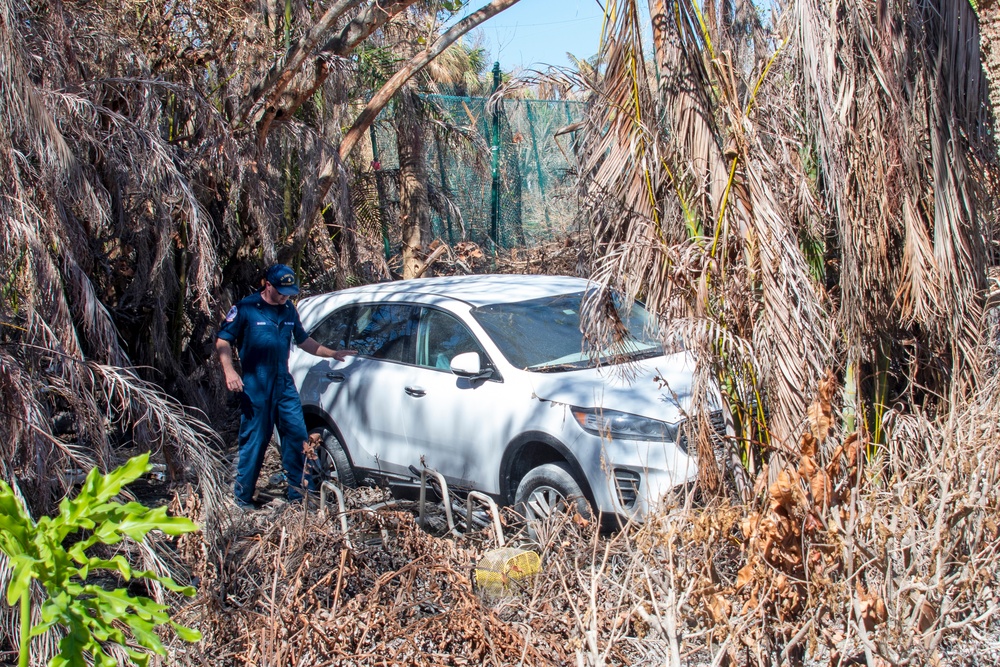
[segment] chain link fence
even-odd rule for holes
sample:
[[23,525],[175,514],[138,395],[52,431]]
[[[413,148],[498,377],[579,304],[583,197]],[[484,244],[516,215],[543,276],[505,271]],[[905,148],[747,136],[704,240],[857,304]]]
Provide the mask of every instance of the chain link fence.
[[[432,216],[432,242],[435,238],[451,245],[461,241],[472,241],[488,249],[534,246],[561,237],[580,228],[579,212],[575,187],[575,133],[571,126],[582,118],[582,103],[562,100],[500,99],[498,104],[491,106],[489,98],[427,93],[423,96],[425,165]],[[383,234],[387,256],[398,251],[400,240],[397,136],[391,118],[378,121],[370,132]]]

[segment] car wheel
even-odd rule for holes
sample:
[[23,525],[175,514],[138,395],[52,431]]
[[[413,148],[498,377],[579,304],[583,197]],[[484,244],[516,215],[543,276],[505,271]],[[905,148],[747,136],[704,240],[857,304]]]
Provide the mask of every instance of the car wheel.
[[521,481],[516,492],[515,502],[519,512],[529,523],[545,519],[557,513],[573,508],[582,516],[586,518],[591,516],[589,505],[580,486],[574,478],[568,465],[562,462],[554,462],[541,465],[529,471]]
[[318,455],[318,460],[313,463],[322,479],[335,481],[343,488],[356,488],[358,484],[354,471],[346,452],[338,437],[329,428],[320,427],[310,431],[319,435],[322,443]]

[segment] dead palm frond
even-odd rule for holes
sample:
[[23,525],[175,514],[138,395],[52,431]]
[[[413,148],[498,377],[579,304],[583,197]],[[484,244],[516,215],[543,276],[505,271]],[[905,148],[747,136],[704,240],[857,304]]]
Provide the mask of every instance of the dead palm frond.
[[[590,119],[580,169],[600,249],[593,275],[598,283],[615,287],[665,318],[667,340],[682,332],[686,346],[704,363],[710,365],[744,415],[744,438],[784,449],[794,435],[809,398],[802,388],[816,384],[830,358],[830,323],[800,247],[794,221],[776,204],[778,197],[770,184],[781,169],[767,155],[772,149],[756,130],[752,107],[754,85],[736,83],[743,78],[724,53],[716,53],[706,32],[699,28],[698,6],[683,2],[658,22],[654,39],[659,85],[654,87],[641,47],[635,3],[618,3],[603,42],[603,75],[593,83]],[[764,400],[770,413],[765,429],[754,407]],[[709,450],[703,452],[705,462],[712,460]],[[705,396],[707,385],[694,394]]]
[[[164,455],[177,473],[197,479],[212,516],[217,516],[225,486],[218,437],[197,412],[185,407],[133,371],[133,355],[186,379],[178,353],[199,319],[213,317],[216,242],[212,222],[172,141],[199,128],[177,125],[165,132],[162,99],[184,95],[210,128],[219,115],[199,94],[148,77],[141,67],[130,76],[80,81],[71,66],[73,41],[63,34],[60,48],[52,47],[62,16],[53,23],[25,19],[29,8],[0,1],[0,111],[12,120],[0,129],[0,157],[4,165],[0,179],[0,268],[4,276],[0,315],[0,412],[0,457],[3,477],[19,490],[33,514],[45,513],[74,486],[77,471],[116,466],[127,447],[143,447]],[[131,347],[136,338],[126,338],[120,325],[123,313],[149,318],[136,336],[147,345]],[[227,143],[224,135],[202,153],[207,163]],[[34,56],[33,49],[55,51],[50,62]],[[64,76],[70,83],[59,91],[50,84]],[[45,78],[35,70],[46,65],[51,68]],[[94,47],[94,41],[81,41],[81,48]],[[83,13],[81,24],[95,16]],[[30,31],[12,29],[30,24]]]
[[[788,35],[778,44],[731,4],[652,3],[655,86],[638,35],[636,2],[610,4],[600,74],[586,81],[591,91],[588,137],[582,147],[581,182],[598,241],[594,279],[641,300],[669,321],[709,321],[712,325],[685,331],[688,345],[704,360],[715,360],[720,383],[733,390],[738,412],[757,415],[746,427],[746,438],[784,450],[793,444],[809,399],[806,387],[816,386],[829,365],[861,381],[847,392],[871,402],[859,412],[874,425],[890,394],[913,402],[954,400],[950,392],[974,386],[985,257],[981,206],[992,198],[985,90],[973,40],[957,37],[975,33],[974,13],[966,4],[900,3],[877,15],[868,5],[847,3],[842,20],[831,20],[828,7],[805,0],[793,3],[775,29]],[[734,339],[751,343],[752,356],[732,347]],[[836,345],[848,351],[847,359],[835,362]]]
[[[974,380],[973,353],[978,334],[985,266],[984,227],[979,207],[993,198],[988,173],[993,159],[988,137],[987,91],[978,55],[978,25],[969,3],[908,2],[890,5],[886,12],[876,13],[868,5],[849,3],[842,22],[829,22],[826,7],[804,0],[793,4],[794,51],[798,62],[804,105],[819,158],[818,175],[824,185],[821,195],[833,213],[840,254],[839,281],[843,297],[840,317],[853,358],[871,358],[902,330],[917,336],[926,348],[910,361],[907,375],[946,397],[950,387],[968,387]],[[838,53],[834,68],[828,65],[832,52]]]

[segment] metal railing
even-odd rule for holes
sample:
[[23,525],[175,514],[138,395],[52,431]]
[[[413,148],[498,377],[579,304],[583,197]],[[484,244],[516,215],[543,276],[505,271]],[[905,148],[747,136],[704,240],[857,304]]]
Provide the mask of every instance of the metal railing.
[[499,514],[499,509],[496,503],[492,498],[485,494],[477,491],[469,491],[467,499],[466,514],[467,518],[466,521],[467,529],[471,529],[473,513],[472,505],[474,500],[478,501],[481,505],[485,506],[492,520],[492,524],[495,534],[498,547],[503,547],[505,543],[502,526]]
[[[456,536],[463,535],[456,527],[452,509],[451,496],[446,480],[440,472],[426,467],[420,471],[420,487],[418,524],[426,529],[428,479],[434,479],[439,486],[443,506],[449,533]],[[498,505],[489,495],[476,491],[469,491],[466,502],[465,513],[466,532],[473,529],[474,503],[484,508],[489,516],[488,524],[492,527],[498,547],[504,547],[505,541]],[[343,490],[334,482],[327,480],[322,483],[320,489],[320,511],[325,512],[327,508],[328,496],[331,492],[336,498],[341,529],[345,536],[345,542],[349,548],[353,548],[349,535],[349,527]],[[381,534],[384,545],[388,539],[388,531],[381,526]],[[375,506],[362,510],[375,515]]]
[[345,544],[350,548],[354,548],[349,537],[349,529],[344,499],[344,495],[342,489],[331,481],[324,481],[321,486],[320,499],[320,510],[325,512],[328,492],[332,492],[337,498],[339,518],[340,518],[341,529],[345,537]]

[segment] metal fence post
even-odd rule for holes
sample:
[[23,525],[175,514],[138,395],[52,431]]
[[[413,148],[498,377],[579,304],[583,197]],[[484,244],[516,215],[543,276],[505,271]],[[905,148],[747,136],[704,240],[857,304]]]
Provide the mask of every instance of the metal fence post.
[[[500,166],[499,162],[500,152],[500,111],[499,106],[500,102],[491,96],[491,101],[495,102],[491,118],[491,167],[492,177],[491,200],[491,221],[490,236],[494,245],[494,256],[499,248],[499,238],[498,234],[500,207]],[[493,87],[492,92],[494,96],[500,85],[501,78],[500,65],[498,61],[493,66]]]

